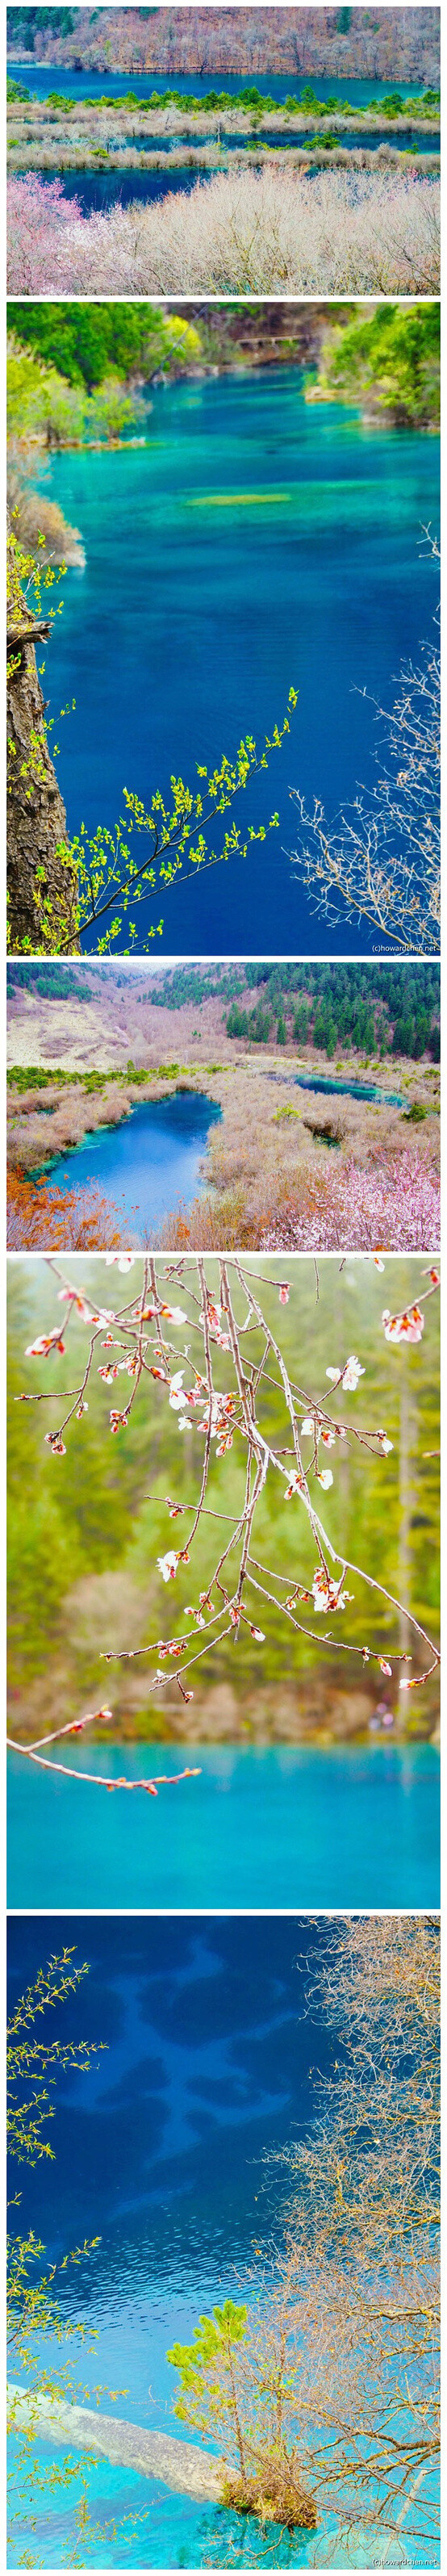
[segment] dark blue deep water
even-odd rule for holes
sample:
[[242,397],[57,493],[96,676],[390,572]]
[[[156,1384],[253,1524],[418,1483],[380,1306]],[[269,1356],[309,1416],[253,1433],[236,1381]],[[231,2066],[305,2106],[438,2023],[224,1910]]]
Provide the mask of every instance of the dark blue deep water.
[[[118,203],[125,207],[135,202],[149,204],[176,193],[189,192],[198,184],[208,184],[220,169],[225,169],[227,152],[242,151],[240,138],[226,139],[220,156],[210,165],[188,164],[186,145],[184,165],[169,168],[169,144],[152,137],[148,139],[147,150],[166,150],[166,167],[161,169],[99,167],[72,169],[40,169],[39,176],[42,184],[52,185],[56,175],[60,177],[65,197],[76,202],[84,216],[104,211]],[[418,153],[439,153],[439,135],[421,134],[416,139]],[[391,137],[380,132],[364,139],[368,150],[375,150]],[[414,153],[415,147],[410,132],[396,140],[396,148]],[[340,137],[344,148],[353,151],[359,148],[359,136],[348,133]],[[15,165],[15,175],[24,176],[27,164],[23,161]],[[316,165],[313,154],[309,153],[309,179]],[[287,138],[281,138],[281,149],[288,148]],[[138,149],[145,149],[144,140],[138,139]],[[290,148],[296,143],[297,137],[291,137]]]
[[[53,2260],[71,2246],[100,2235],[101,2245],[63,2292],[64,2312],[98,2329],[97,2346],[76,2356],[75,2370],[87,2392],[100,2384],[106,2413],[110,2388],[128,2391],[114,2411],[138,2423],[183,2435],[174,2414],[175,2374],[165,2357],[172,2340],[190,2338],[199,2314],[227,2295],[238,2295],[234,2268],[251,2266],[253,2238],[267,2244],[279,2187],[260,2162],[266,2146],[286,2143],[313,2114],[311,2068],[316,2032],[303,2015],[304,1977],[297,1957],[305,1942],[313,1956],[322,1930],[294,1922],[100,1919],[67,1918],[10,1925],[10,2005],[53,1952],[72,1945],[90,1970],[75,2001],[52,2015],[52,2037],[91,2036],[106,2042],[107,2053],[93,2061],[88,2078],[61,2076],[51,2134],[56,2162],[33,2171],[20,2167],[21,2224],[33,2226]],[[215,2564],[227,2542],[242,2554],[244,2527],[127,2470],[99,2462],[88,2473],[91,2508],[101,2522],[101,2536],[81,2564],[172,2567],[205,2564],[210,2544]],[[37,2498],[44,2565],[58,2565],[74,2532],[75,2493]],[[113,2537],[113,2517],[144,2514],[142,2521]],[[307,2550],[298,2539],[293,2564],[307,2563]],[[328,2060],[328,2040],[319,2032],[320,2063]],[[49,2445],[38,2446],[43,2468],[51,2456]],[[257,2532],[257,2557],[269,2557]]]
[[[419,552],[421,524],[439,525],[439,445],[436,436],[366,426],[351,409],[306,405],[296,369],[268,371],[152,388],[145,446],[100,453],[66,451],[52,460],[43,486],[83,535],[86,570],[69,570],[47,657],[45,686],[53,715],[77,698],[61,729],[58,769],[72,830],[115,825],[125,785],[147,800],[159,784],[167,797],[172,771],[195,784],[195,762],[216,763],[250,731],[260,743],[285,712],[291,683],[300,692],[290,740],[233,809],[242,837],[278,810],[280,828],[248,847],[249,852],[156,899],[155,920],[164,917],[163,950],[184,955],[326,953],[328,932],[305,900],[289,861],[297,833],[291,786],[321,797],[330,817],[361,782],[373,778],[374,718],[364,690],[390,706],[401,664],[430,632],[437,599],[437,564]],[[358,924],[342,921],[330,941],[334,953],[358,953]],[[155,914],[142,904],[136,913],[140,943]]]
[[[148,1778],[198,1763],[201,1777],[160,1791],[156,1802],[142,1794],[96,1792],[96,1787],[41,1772],[16,1753],[9,1758],[9,1905],[14,1908],[68,1905],[77,1908],[236,1908],[425,1907],[439,1904],[439,1760],[432,1747],[388,1744],[332,1750],[189,1745],[107,1746],[107,1772],[111,1777]],[[88,1768],[104,1773],[104,1749],[89,1745]],[[85,1751],[72,1744],[65,1758],[75,1772],[85,1764]]]
[[224,72],[188,75],[173,73],[157,77],[153,74],[94,72],[44,63],[14,61],[7,65],[11,78],[23,81],[33,95],[47,96],[50,90],[71,98],[121,97],[131,93],[139,99],[148,99],[153,92],[164,93],[172,87],[186,98],[193,95],[203,99],[212,89],[235,96],[252,84],[264,95],[280,101],[292,95],[300,100],[305,86],[314,86],[318,99],[345,98],[352,104],[363,108],[372,99],[380,99],[397,87],[402,98],[422,96],[425,84],[413,81],[401,84],[397,77],[382,83],[375,81],[345,81],[334,76],[326,81],[316,76],[314,83],[291,75],[264,75],[254,72],[231,74]]
[[[264,2155],[310,2133],[315,2112],[315,2067],[331,2072],[335,2041],[322,2024],[317,2005],[307,2014],[306,1987],[326,1938],[324,1924],[291,1918],[175,1919],[84,1916],[80,1923],[65,1914],[9,1924],[9,2008],[66,1944],[89,1969],[76,1995],[51,2015],[51,2038],[106,2043],[86,2075],[58,2072],[51,2129],[54,2162],[13,2168],[12,2188],[21,2187],[20,2228],[34,2230],[52,2261],[99,2235],[99,2248],[61,2278],[63,2315],[97,2330],[97,2344],[89,2352],[89,2340],[71,2355],[74,2378],[87,2403],[99,2385],[102,2410],[194,2441],[172,2412],[177,2378],[165,2355],[173,2340],[190,2340],[199,2316],[227,2297],[247,2296],[246,2273],[256,2269],[255,2247],[268,2267],[272,2232],[279,2242],[289,2179],[286,2168],[263,2162]],[[75,2565],[170,2568],[210,2565],[310,2565],[314,2560],[313,2543],[297,2533],[292,2540],[174,2494],[156,2482],[100,2461],[87,2467],[90,2508],[98,2529],[78,2550],[74,2520],[76,2488],[35,2496],[43,2566],[61,2566],[71,2545]],[[63,2356],[42,2339],[41,2356],[56,2372]],[[11,2563],[17,2564],[31,2534],[22,2524]],[[48,2444],[37,2449],[44,2472],[52,2458]],[[355,2565],[362,2564],[361,2538],[356,2534]],[[410,2564],[414,2562],[408,2522],[405,2539]],[[110,2389],[121,2392],[114,2411],[110,2408]],[[33,2563],[37,2563],[39,2542],[31,2535]],[[334,2548],[329,2563],[348,2563]]]
[[128,1225],[128,1239],[134,1243],[152,1242],[163,1219],[181,1201],[189,1201],[200,1185],[200,1165],[212,1124],[222,1116],[219,1107],[202,1093],[192,1093],[138,1103],[120,1125],[97,1128],[78,1146],[44,1165],[50,1187],[65,1189],[96,1183],[107,1198],[124,1207]]
[[[207,172],[194,166],[176,169],[175,174],[164,169],[147,172],[140,169],[113,170],[95,168],[91,170],[41,170],[38,177],[44,185],[51,185],[56,175],[62,180],[64,196],[76,202],[85,217],[94,212],[102,212],[118,203],[125,207],[133,203],[153,203],[175,192],[190,192],[199,180],[205,181],[215,175],[211,169]],[[25,165],[15,174],[25,176]]]

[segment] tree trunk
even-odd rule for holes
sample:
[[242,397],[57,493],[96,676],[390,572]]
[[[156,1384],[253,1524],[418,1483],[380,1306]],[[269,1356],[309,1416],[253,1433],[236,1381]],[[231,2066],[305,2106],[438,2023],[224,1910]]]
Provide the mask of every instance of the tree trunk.
[[[75,925],[77,872],[67,853],[66,815],[47,741],[44,700],[37,671],[34,643],[27,636],[36,632],[36,624],[28,614],[26,600],[15,585],[8,629],[7,741],[8,745],[8,849],[9,939],[13,952],[34,951],[57,954],[59,949],[79,954],[79,941]],[[37,632],[46,632],[43,621]]]

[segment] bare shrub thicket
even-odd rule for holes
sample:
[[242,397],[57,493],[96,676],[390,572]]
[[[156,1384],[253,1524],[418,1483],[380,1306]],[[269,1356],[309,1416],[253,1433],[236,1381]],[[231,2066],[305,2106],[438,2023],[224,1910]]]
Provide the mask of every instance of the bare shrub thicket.
[[334,1923],[312,1968],[308,2007],[333,2033],[337,2052],[330,2072],[317,2079],[318,2119],[310,2138],[285,2152],[293,2185],[275,2331],[281,2333],[283,2302],[291,2324],[296,2293],[300,2319],[310,2306],[313,2323],[308,2345],[313,2385],[304,2401],[304,2471],[328,2507],[339,2514],[346,2539],[369,2535],[375,2563],[399,2563],[407,2536],[430,2556],[436,2543],[437,2509],[435,2480],[439,2459],[439,1924],[435,1918],[390,1916]]
[[[319,798],[310,812],[301,791],[292,791],[299,811],[299,843],[292,859],[304,881],[313,909],[337,927],[345,910],[387,938],[399,953],[438,953],[440,937],[440,651],[437,631],[432,641],[421,643],[419,663],[402,665],[395,703],[387,709],[373,701],[375,719],[380,729],[380,740],[373,752],[377,776],[341,809],[329,826]],[[428,528],[423,533],[435,558],[440,551]]]
[[62,196],[57,203],[57,181],[49,189],[34,175],[9,182],[9,291],[13,294],[137,295],[199,292],[316,295],[436,295],[439,291],[439,186],[413,171],[320,170],[302,177],[268,166],[222,174],[157,203],[120,206],[87,219]]
[[214,1200],[207,1192],[189,1207],[181,1204],[164,1222],[162,1232],[163,1248],[176,1250],[191,1244],[197,1249],[218,1251],[224,1234],[227,1247],[271,1251],[374,1251],[378,1243],[394,1251],[437,1251],[440,1238],[440,1190],[438,1162],[432,1152],[412,1148],[393,1153],[372,1155],[366,1168],[361,1168],[351,1154],[340,1160],[328,1155],[325,1168],[319,1158],[314,1169],[304,1162],[292,1173],[276,1172],[270,1158],[264,1172],[261,1165],[249,1188],[241,1171]]
[[[437,2539],[437,2475],[439,2459],[439,1925],[436,1918],[393,1916],[327,1919],[309,1957],[305,2010],[316,2026],[315,2047],[321,2049],[322,2023],[329,2031],[329,2071],[313,2072],[315,2116],[301,2139],[266,2156],[266,2166],[287,2172],[292,2196],[265,2261],[248,2275],[244,2307],[229,2299],[196,2329],[193,2347],[175,2347],[168,2357],[182,2374],[176,2411],[204,2433],[221,2434],[228,2464],[226,2498],[270,2523],[314,2529],[305,2563],[337,2565],[340,2543],[349,2565],[402,2565],[432,2563]],[[270,2564],[279,2554],[272,2534]]]

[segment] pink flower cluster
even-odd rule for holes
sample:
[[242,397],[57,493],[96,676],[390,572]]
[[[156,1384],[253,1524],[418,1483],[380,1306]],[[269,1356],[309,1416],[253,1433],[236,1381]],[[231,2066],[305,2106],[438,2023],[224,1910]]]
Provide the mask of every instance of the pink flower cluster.
[[286,1249],[321,1252],[335,1250],[373,1252],[378,1268],[382,1266],[378,1245],[395,1251],[437,1252],[440,1241],[440,1197],[439,1174],[434,1162],[412,1147],[361,1170],[352,1157],[332,1169],[337,1158],[331,1157],[331,1169],[322,1176],[306,1177],[300,1185],[300,1199],[289,1199],[272,1219],[262,1237],[261,1250],[282,1252]]

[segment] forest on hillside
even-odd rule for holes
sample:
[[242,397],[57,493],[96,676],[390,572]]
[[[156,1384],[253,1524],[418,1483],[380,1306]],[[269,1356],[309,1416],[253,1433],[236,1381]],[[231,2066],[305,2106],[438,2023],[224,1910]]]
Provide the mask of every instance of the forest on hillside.
[[[103,990],[105,1001],[122,991],[135,1009],[148,1004],[173,1011],[191,1004],[198,1008],[211,998],[230,1003],[225,1022],[227,1036],[258,1045],[293,1042],[300,1047],[321,1048],[330,1058],[340,1046],[363,1054],[402,1055],[416,1061],[428,1054],[436,1064],[440,1057],[440,981],[438,964],[426,959],[413,968],[404,964],[377,965],[360,962],[242,961],[220,967],[218,963],[179,965],[147,981],[139,975],[98,963],[90,972],[53,960],[46,963],[11,961],[7,967],[7,994],[10,999],[22,990],[43,999],[94,1001]],[[252,1009],[247,1006],[247,992],[260,996]]]

